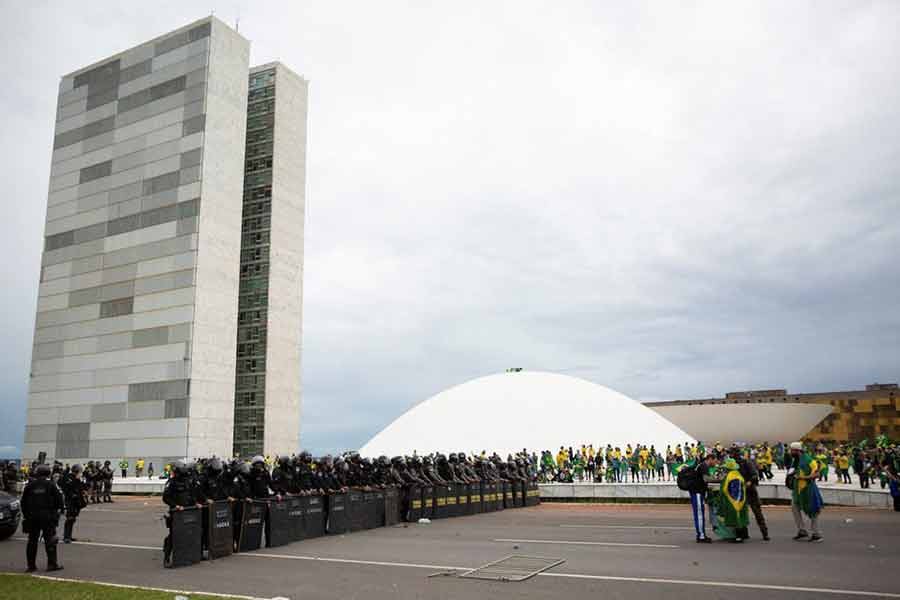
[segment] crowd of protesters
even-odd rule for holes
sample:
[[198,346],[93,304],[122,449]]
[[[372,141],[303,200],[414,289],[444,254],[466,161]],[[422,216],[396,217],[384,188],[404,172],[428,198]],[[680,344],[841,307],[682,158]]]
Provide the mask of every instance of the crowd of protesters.
[[[561,446],[555,453],[545,449],[538,460],[539,480],[544,483],[554,482],[565,483],[591,482],[600,483],[641,483],[674,481],[679,466],[689,461],[702,458],[706,450],[702,443],[687,442],[663,449],[640,443],[623,447],[583,444],[579,447]],[[891,477],[900,453],[896,445],[881,440],[876,444],[820,444],[807,447],[820,466],[817,475],[817,481],[851,484],[855,475],[861,489],[880,484],[882,490],[891,486]],[[787,444],[763,444],[741,445],[742,458],[753,463],[763,480],[774,479],[773,469],[784,470],[790,469],[792,458]],[[722,444],[717,442],[709,449],[720,454],[724,451]]]

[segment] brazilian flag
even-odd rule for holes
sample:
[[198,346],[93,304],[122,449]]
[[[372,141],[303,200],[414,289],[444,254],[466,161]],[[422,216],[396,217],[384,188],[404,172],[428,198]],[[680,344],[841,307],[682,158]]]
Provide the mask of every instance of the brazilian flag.
[[[816,517],[824,505],[824,502],[818,487],[814,480],[808,479],[796,479],[792,493],[793,500],[801,509],[804,513],[811,517]],[[812,458],[809,454],[803,453],[800,458],[796,469],[798,474],[805,476],[809,476],[818,466],[818,462]]]
[[717,519],[716,528],[717,533],[723,537],[728,538],[736,537],[735,530],[748,527],[748,508],[746,504],[746,483],[740,472],[739,467],[734,459],[729,459],[723,464],[726,471],[725,477],[722,479],[717,497],[716,515]]

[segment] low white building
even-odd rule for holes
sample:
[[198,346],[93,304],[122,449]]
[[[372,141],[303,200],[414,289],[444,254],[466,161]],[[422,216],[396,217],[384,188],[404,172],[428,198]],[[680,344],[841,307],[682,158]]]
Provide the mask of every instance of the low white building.
[[418,404],[399,417],[365,444],[359,452],[365,456],[423,454],[434,452],[498,453],[505,455],[527,448],[529,452],[539,452],[546,449],[555,452],[562,446],[578,447],[582,444],[593,444],[595,449],[605,448],[607,444],[624,449],[627,444],[653,444],[663,452],[666,446],[694,442],[693,438],[649,408],[623,394],[582,379],[553,373],[521,371],[485,376],[448,389]]

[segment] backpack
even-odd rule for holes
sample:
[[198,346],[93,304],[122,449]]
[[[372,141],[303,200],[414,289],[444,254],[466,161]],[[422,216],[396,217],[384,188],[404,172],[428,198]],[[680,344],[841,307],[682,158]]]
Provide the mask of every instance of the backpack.
[[684,491],[690,491],[697,477],[697,471],[696,466],[684,466],[677,472],[676,483],[678,488]]

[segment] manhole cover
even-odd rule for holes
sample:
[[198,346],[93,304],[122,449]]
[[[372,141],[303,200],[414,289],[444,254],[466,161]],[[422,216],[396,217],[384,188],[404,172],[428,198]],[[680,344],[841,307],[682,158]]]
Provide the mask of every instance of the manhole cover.
[[522,581],[530,578],[539,573],[547,570],[565,562],[562,558],[533,557],[518,555],[512,555],[462,573],[459,577],[463,578],[482,579],[500,581]]

